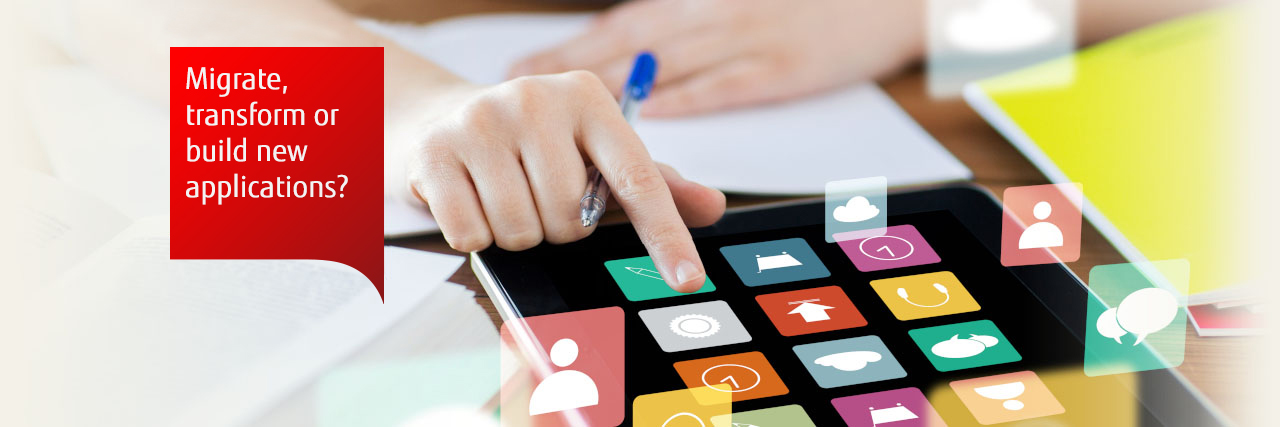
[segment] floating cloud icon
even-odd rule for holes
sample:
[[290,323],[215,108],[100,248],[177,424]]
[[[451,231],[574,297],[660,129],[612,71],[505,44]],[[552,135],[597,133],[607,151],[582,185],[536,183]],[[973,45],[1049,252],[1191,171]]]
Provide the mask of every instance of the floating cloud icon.
[[832,367],[839,370],[849,372],[861,370],[866,367],[868,363],[880,361],[883,356],[877,352],[871,351],[852,351],[850,352],[836,353],[818,358],[813,362],[819,365]]
[[1058,30],[1058,26],[1050,15],[1036,8],[1030,0],[981,0],[975,9],[956,12],[946,24],[945,31],[948,40],[959,48],[969,51],[988,53],[1002,53],[1022,50],[1043,44],[1049,41]]
[[871,204],[867,198],[863,196],[857,196],[850,199],[845,205],[836,207],[833,214],[834,219],[838,221],[847,223],[864,221],[876,217],[880,212],[879,208]]
[[1137,338],[1133,345],[1140,344],[1148,335],[1169,326],[1178,314],[1178,302],[1174,295],[1166,290],[1158,288],[1145,288],[1134,292],[1125,297],[1118,307],[1108,309],[1101,314],[1096,322],[1096,327],[1099,333],[1106,337],[1114,339],[1118,343],[1122,343],[1121,337],[1129,333],[1135,334]]
[[983,352],[987,348],[994,346],[1000,342],[995,336],[970,334],[969,338],[961,338],[957,335],[953,335],[950,339],[937,343],[931,347],[931,352],[940,357],[957,359],[975,356]]

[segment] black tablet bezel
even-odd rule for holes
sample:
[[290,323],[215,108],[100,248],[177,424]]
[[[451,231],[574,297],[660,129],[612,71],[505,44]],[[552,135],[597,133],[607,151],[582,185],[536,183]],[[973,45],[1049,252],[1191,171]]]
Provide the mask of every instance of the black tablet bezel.
[[[563,312],[569,310],[550,281],[540,280],[535,267],[521,262],[521,253],[492,248],[473,254],[472,266],[504,320],[522,317]],[[890,216],[923,212],[948,211],[957,219],[992,253],[999,254],[1003,210],[998,202],[989,192],[970,184],[953,184],[944,186],[890,193],[888,206]],[[1224,425],[1229,424],[1214,407],[1177,372],[1170,369],[1139,373],[1140,397],[1148,411],[1141,425],[1194,426]],[[1086,303],[1091,296],[1081,280],[1062,263],[1007,268],[1013,275],[1031,290],[1032,294],[1082,342],[1086,325]],[[734,209],[713,226],[691,230],[694,238],[813,225],[824,216],[822,199],[814,199]],[[592,236],[570,245],[608,245],[618,233],[635,234],[629,223],[600,227]]]

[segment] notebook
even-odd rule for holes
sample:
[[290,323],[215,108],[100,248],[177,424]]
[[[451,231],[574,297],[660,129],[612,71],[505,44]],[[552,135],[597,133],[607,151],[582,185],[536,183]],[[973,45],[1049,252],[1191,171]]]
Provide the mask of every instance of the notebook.
[[[1228,207],[1244,206],[1236,168],[1240,157],[1237,115],[1243,86],[1237,85],[1244,41],[1241,9],[1232,8],[1188,16],[1127,34],[1066,57],[967,85],[964,99],[1055,182],[1078,182],[1084,184],[1086,203],[1084,214],[1129,261],[1187,259],[1192,263],[1191,294],[1243,282],[1242,269],[1233,267],[1241,242],[1231,240],[1237,234],[1230,228],[1239,214]],[[1037,84],[1062,61],[1075,61],[1075,79],[1066,86],[1044,87]]]

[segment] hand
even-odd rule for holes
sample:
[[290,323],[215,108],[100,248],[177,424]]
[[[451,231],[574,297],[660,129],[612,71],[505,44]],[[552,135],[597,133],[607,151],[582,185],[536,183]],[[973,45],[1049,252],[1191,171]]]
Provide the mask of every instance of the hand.
[[470,87],[448,98],[455,100],[448,113],[428,124],[427,135],[408,151],[407,175],[411,189],[428,205],[450,246],[462,252],[478,251],[494,243],[507,250],[524,250],[544,241],[562,243],[584,238],[595,228],[582,227],[578,203],[585,189],[588,164],[597,166],[611,187],[610,203],[617,203],[627,213],[667,284],[680,292],[700,290],[706,276],[687,227],[711,225],[724,213],[725,198],[719,191],[685,180],[669,167],[653,162],[636,134],[622,116],[616,101],[596,76],[588,72],[578,71],[561,74],[520,78],[490,87]]
[[513,76],[583,69],[596,73],[612,91],[622,88],[634,54],[645,49],[654,53],[660,65],[653,94],[641,111],[648,116],[674,116],[696,114],[796,97],[862,80],[874,78],[899,68],[921,56],[923,41],[922,0],[814,0],[794,1],[772,0],[635,0],[618,6],[600,15],[585,33],[561,45],[529,57],[512,67]]

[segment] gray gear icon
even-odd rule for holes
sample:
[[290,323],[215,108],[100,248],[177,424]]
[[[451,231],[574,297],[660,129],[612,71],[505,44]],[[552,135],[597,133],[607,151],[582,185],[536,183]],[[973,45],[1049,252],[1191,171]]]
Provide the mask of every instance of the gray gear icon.
[[686,314],[674,318],[670,323],[669,328],[676,334],[688,338],[703,338],[711,336],[717,333],[720,329],[721,325],[717,320],[709,316],[700,314]]

